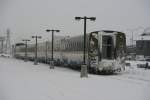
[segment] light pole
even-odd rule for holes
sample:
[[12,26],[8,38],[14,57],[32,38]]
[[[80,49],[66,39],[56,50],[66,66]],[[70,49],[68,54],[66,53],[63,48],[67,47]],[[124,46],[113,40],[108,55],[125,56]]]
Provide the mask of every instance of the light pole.
[[3,48],[4,50],[4,44],[5,38],[4,37],[0,37],[1,45],[1,52],[0,53],[4,54],[2,53],[4,53]]
[[39,39],[43,37],[40,36],[32,36],[33,39],[34,37],[36,41],[35,48],[35,54],[34,65],[37,65],[37,41],[38,37]]
[[25,39],[23,40],[21,40],[25,42],[25,56],[24,60],[26,63],[27,59],[27,51],[28,53],[27,48],[27,42],[31,40]]
[[46,32],[50,32],[51,30],[52,34],[52,52],[50,64],[50,68],[53,69],[54,69],[54,64],[53,51],[53,46],[54,42],[53,44],[54,40],[54,32],[60,32],[60,30],[56,30],[52,29],[52,30],[47,29]]
[[46,46],[45,51],[45,62],[47,65],[48,53],[48,41],[45,42],[45,48]]
[[86,61],[85,63],[86,49],[86,23],[87,19],[92,20],[90,21],[95,21],[96,19],[96,17],[89,17],[83,16],[85,17],[75,17],[75,20],[79,20],[83,19],[84,21],[84,48],[83,61],[83,65],[81,67],[81,77],[88,77],[87,72],[88,74],[87,68]]
[[1,42],[1,52],[3,55],[3,46],[4,42],[3,44],[4,40],[0,40]]

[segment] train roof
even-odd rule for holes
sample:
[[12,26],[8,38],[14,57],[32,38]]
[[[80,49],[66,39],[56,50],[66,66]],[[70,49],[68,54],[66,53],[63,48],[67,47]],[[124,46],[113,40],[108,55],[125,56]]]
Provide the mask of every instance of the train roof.
[[94,31],[90,33],[94,33],[101,32],[111,33],[115,32],[122,33],[123,33],[123,32],[111,30],[101,30],[99,31]]
[[[84,35],[83,34],[81,35],[73,36],[68,38],[64,38],[64,39],[69,40],[81,40],[81,42]],[[111,30],[99,30],[101,31],[96,31],[90,32],[93,33],[102,32],[111,33],[115,32],[122,33],[124,32],[115,31]],[[87,33],[87,37],[88,36],[90,33]]]

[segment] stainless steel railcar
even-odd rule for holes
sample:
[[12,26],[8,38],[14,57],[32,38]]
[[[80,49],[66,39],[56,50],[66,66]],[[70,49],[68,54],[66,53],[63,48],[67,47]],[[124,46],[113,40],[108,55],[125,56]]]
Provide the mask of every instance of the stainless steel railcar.
[[[116,31],[103,30],[101,31],[97,31],[87,34],[86,54],[86,62],[88,66],[89,71],[100,72],[100,71],[109,72],[122,71],[120,70],[124,69],[125,65],[124,59],[126,50],[126,38],[124,33]],[[54,44],[54,56],[55,64],[57,65],[61,65],[68,66],[73,68],[80,69],[80,65],[82,64],[83,60],[83,36],[75,36],[77,37],[68,38],[64,38],[60,40],[55,41]],[[45,43],[40,43],[38,46],[38,57],[39,61],[41,61],[50,60],[51,54],[51,44],[50,41],[48,46],[49,48],[48,50],[46,45],[45,47]],[[34,50],[30,48],[33,48],[33,45],[29,47],[29,53],[28,57],[31,59],[34,59]],[[21,47],[17,49],[16,55],[22,57],[25,55],[23,53],[24,51],[22,46],[22,50]],[[44,52],[49,51],[46,53]]]

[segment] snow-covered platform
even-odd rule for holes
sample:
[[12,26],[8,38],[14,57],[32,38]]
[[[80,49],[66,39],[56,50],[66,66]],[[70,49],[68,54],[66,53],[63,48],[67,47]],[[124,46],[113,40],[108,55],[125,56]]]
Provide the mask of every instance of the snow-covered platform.
[[88,78],[80,78],[80,72],[75,71],[65,68],[55,67],[55,69],[49,69],[49,66],[44,64],[34,65],[33,62],[25,62],[21,60],[18,60],[10,58],[6,58],[0,57],[0,100],[150,100],[150,70],[138,69],[131,66],[132,67],[127,67],[125,72],[115,75],[91,75],[90,74]]

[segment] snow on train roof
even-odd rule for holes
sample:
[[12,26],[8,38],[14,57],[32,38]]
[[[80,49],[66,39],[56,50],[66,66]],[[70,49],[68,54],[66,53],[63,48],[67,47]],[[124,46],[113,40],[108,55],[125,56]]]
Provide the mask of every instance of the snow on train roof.
[[122,33],[124,32],[110,30],[101,30],[99,31],[94,31],[90,33],[94,33],[101,32],[109,33],[118,32],[118,33]]
[[[83,36],[83,34],[81,35],[75,36],[67,38],[67,40],[82,40]],[[124,33],[122,32],[109,30],[101,30],[99,31],[94,31],[90,33],[104,32],[107,33],[113,33],[115,32],[120,33]],[[86,34],[89,35],[91,33]]]

